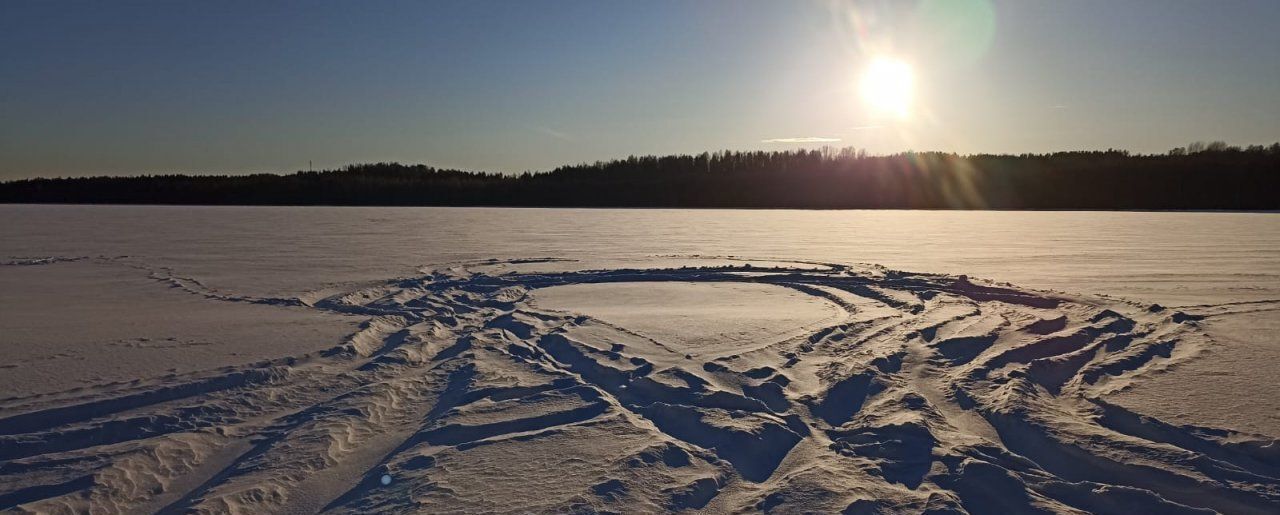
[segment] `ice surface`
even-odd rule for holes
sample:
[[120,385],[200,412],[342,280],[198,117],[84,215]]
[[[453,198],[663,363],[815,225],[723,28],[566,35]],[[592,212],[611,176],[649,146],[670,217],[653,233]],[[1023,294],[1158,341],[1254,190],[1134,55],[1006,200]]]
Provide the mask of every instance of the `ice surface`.
[[749,348],[771,344],[787,336],[811,331],[839,317],[839,307],[829,301],[775,285],[742,283],[620,283],[559,286],[536,291],[530,301],[534,307],[582,314],[620,326],[674,346],[683,352],[698,356],[713,355],[717,353],[740,353]]
[[2,206],[0,233],[0,351],[0,505],[37,511],[468,512],[578,511],[1055,512],[1274,513],[1280,508],[1275,338],[1280,295],[1280,215],[1203,213],[1044,213],[248,208]]
[[499,258],[551,256],[586,261],[608,258],[637,258],[655,255],[739,255],[747,258],[878,264],[894,269],[968,275],[1013,283],[1024,287],[1117,295],[1170,305],[1280,298],[1280,215],[1247,213],[873,211],[398,208],[101,206],[0,205],[0,256],[129,256],[156,266],[170,266],[215,288],[262,296],[293,295],[328,284],[379,280],[413,273],[421,265]]
[[124,382],[171,374],[189,373],[231,365],[292,356],[329,348],[354,331],[361,319],[351,316],[321,313],[301,308],[212,301],[148,277],[147,271],[117,264],[83,260],[35,266],[0,266],[0,329],[3,357],[0,361],[0,398],[54,392],[112,382]]

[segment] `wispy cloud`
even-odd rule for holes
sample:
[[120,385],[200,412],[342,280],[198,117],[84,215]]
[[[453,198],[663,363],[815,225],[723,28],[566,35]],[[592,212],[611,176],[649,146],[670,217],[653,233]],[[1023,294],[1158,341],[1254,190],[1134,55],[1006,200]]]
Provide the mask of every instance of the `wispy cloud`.
[[535,126],[531,128],[535,131],[554,138],[566,141],[571,141],[574,139],[569,134],[546,127],[542,126]]
[[1052,109],[1059,110],[1064,109],[1068,109],[1068,106],[1064,105],[1053,105],[1049,108]]
[[796,137],[794,138],[777,138],[761,140],[762,143],[812,143],[835,142],[841,141],[841,138],[815,137]]

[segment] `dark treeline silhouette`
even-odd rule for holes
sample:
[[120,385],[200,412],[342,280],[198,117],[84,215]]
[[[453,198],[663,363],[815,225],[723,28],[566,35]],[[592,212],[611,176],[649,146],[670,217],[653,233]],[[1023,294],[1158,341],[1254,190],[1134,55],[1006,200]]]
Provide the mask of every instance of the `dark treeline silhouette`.
[[227,205],[385,205],[643,207],[1015,209],[1189,209],[1280,210],[1280,144],[1239,148],[1216,142],[1175,149],[1164,155],[1137,155],[1115,150],[1013,155],[960,155],[928,152],[875,156],[851,149],[703,153],[699,155],[647,156],[561,167],[549,172],[512,175],[435,169],[427,166],[386,163],[353,165],[333,171],[245,175],[165,175],[17,180],[0,184],[0,203],[198,204]]

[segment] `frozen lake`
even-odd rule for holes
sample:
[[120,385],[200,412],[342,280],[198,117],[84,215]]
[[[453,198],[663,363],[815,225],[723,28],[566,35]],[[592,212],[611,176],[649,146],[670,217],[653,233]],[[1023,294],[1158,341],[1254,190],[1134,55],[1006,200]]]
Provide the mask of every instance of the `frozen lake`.
[[870,502],[920,512],[943,492],[951,505],[981,511],[1030,500],[1050,511],[1109,511],[1124,505],[1174,512],[1192,506],[1227,512],[1267,512],[1280,504],[1273,477],[1280,426],[1280,214],[1228,213],[643,210],[96,206],[0,206],[0,445],[0,509],[149,512],[262,508],[291,513],[437,510],[552,511],[571,505],[747,511],[806,491],[805,508],[832,512]]
[[1280,298],[1280,214],[1234,213],[880,211],[670,210],[422,208],[79,206],[9,206],[0,206],[0,256],[19,257],[126,255],[159,266],[170,266],[213,287],[258,294],[286,295],[336,282],[372,280],[411,274],[418,266],[474,259],[550,256],[586,260],[655,255],[724,255],[847,263],[871,263],[908,271],[966,274],[1029,287],[1116,295],[1170,304]]

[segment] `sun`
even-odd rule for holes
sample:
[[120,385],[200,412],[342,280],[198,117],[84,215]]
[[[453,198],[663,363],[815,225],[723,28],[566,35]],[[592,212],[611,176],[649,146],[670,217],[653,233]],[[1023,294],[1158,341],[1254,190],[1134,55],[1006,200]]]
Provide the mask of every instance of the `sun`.
[[913,95],[914,75],[909,64],[899,59],[886,57],[880,57],[874,59],[863,72],[860,83],[863,100],[878,113],[891,115],[903,119],[909,114]]

